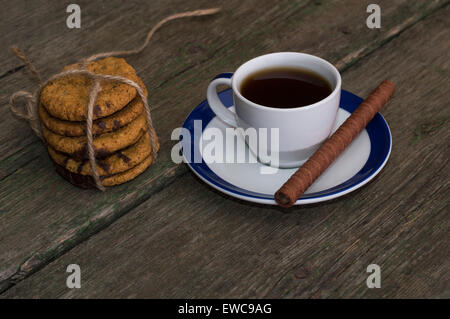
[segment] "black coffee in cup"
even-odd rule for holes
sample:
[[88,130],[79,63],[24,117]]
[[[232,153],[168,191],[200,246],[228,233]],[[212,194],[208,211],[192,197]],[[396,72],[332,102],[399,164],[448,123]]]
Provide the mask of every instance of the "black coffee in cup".
[[275,67],[277,68],[264,69],[248,75],[242,82],[240,89],[240,93],[247,99],[257,104],[274,108],[295,108],[310,105],[322,100],[331,94],[332,88],[328,81],[321,75],[312,71],[291,67]]

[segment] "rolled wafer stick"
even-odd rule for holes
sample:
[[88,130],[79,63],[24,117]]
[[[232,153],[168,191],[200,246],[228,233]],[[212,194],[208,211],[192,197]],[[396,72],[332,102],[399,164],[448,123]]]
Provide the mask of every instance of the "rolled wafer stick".
[[288,180],[275,194],[275,200],[279,206],[286,207],[291,207],[313,183],[331,164],[346,148],[360,132],[361,132],[392,96],[395,90],[395,86],[390,80],[385,80],[369,95],[353,113],[338,129]]

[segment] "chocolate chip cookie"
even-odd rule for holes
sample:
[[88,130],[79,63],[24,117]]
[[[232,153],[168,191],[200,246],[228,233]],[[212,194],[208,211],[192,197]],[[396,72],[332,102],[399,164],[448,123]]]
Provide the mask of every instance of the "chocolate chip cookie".
[[[107,117],[97,119],[93,121],[93,134],[96,135],[106,133],[120,128],[131,122],[144,112],[144,106],[140,96],[136,96],[128,105],[119,111]],[[39,114],[42,122],[48,129],[57,134],[67,136],[69,137],[82,136],[86,134],[86,121],[78,122],[62,120],[55,117],[51,116],[42,104],[39,105]],[[144,89],[146,96],[148,96],[147,90],[141,79],[139,78],[138,84]]]
[[[70,75],[55,80],[47,84],[43,89],[40,95],[40,101],[46,109],[50,115],[59,119],[71,121],[85,121],[87,114],[87,107],[89,99],[89,95],[93,80],[84,75]],[[115,81],[103,80],[101,82],[102,89],[98,94],[94,108],[94,119],[108,116],[120,110],[128,104],[137,94],[136,89],[130,85]],[[87,69],[93,73],[125,77],[138,83],[138,78],[134,69],[122,58],[109,57],[101,60],[90,62],[87,65]],[[82,64],[72,64],[63,68],[63,71],[81,69]]]
[[[132,168],[141,162],[146,158],[151,155],[151,147],[149,135],[147,131],[139,140],[136,144],[132,145],[125,149],[117,151],[110,156],[103,159],[96,160],[98,174],[101,176],[106,176],[123,172]],[[72,173],[84,175],[91,175],[91,167],[88,160],[78,161],[68,156],[53,149],[52,147],[48,146],[48,151],[50,156],[54,162]],[[157,151],[159,148],[159,144],[157,140]]]
[[[137,165],[130,169],[120,173],[107,176],[100,176],[103,186],[107,187],[121,184],[131,180],[145,171],[149,167],[152,162],[152,158],[150,155]],[[61,166],[54,162],[55,167],[58,173],[63,177],[73,184],[79,187],[84,188],[90,188],[95,187],[95,183],[92,177],[88,175],[84,175],[73,173]]]
[[[104,158],[119,150],[123,149],[137,142],[139,139],[148,128],[145,113],[145,111],[130,123],[114,131],[107,133],[95,136],[93,140],[93,144],[97,159],[98,158]],[[69,137],[53,133],[43,125],[43,134],[47,144],[57,151],[64,153],[77,160],[88,159],[87,148],[87,141],[85,136],[73,137]]]

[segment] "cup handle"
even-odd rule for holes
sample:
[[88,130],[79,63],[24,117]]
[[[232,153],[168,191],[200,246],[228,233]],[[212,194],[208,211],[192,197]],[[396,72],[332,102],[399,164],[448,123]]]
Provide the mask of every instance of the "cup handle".
[[233,127],[237,127],[238,125],[236,119],[236,114],[230,110],[225,106],[223,104],[218,96],[217,91],[217,85],[227,85],[231,87],[231,73],[224,73],[217,76],[209,85],[207,91],[207,100],[210,107],[215,114],[224,122],[229,125]]

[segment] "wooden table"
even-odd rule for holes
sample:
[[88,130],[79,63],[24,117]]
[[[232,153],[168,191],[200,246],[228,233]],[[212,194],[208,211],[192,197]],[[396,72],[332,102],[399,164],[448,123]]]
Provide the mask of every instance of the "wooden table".
[[[80,1],[81,29],[67,29],[66,3],[58,1],[3,1],[0,16],[1,35],[0,84],[1,107],[0,132],[0,298],[43,297],[177,297],[181,298],[228,297],[320,298],[335,297],[450,297],[449,258],[449,166],[450,8],[445,0],[377,0],[381,8],[381,29],[369,29],[366,25],[368,1],[353,0],[339,1],[312,0],[252,1],[248,0]],[[238,65],[255,56],[274,51],[298,51],[318,55],[334,63],[342,72],[343,88],[364,97],[383,79],[390,79],[397,84],[396,95],[382,112],[392,130],[393,148],[390,160],[378,177],[360,190],[333,201],[285,210],[275,207],[255,205],[218,193],[195,177],[184,164],[174,164],[170,158],[172,129],[181,126],[188,113],[205,98],[207,84],[218,73],[235,70]],[[23,49],[45,78],[57,72],[65,65],[97,52],[137,47],[141,44],[147,31],[162,18],[173,13],[222,5],[223,11],[215,16],[174,21],[159,31],[143,53],[127,58],[150,89],[152,112],[161,145],[158,162],[134,181],[104,191],[78,189],[64,180],[55,172],[44,147],[25,122],[17,121],[9,112],[8,97],[19,89],[33,90],[36,84],[24,65],[8,51],[12,43]],[[373,262],[381,267],[381,289],[368,289],[366,267]],[[81,268],[81,289],[68,289],[66,266],[77,263]]]

